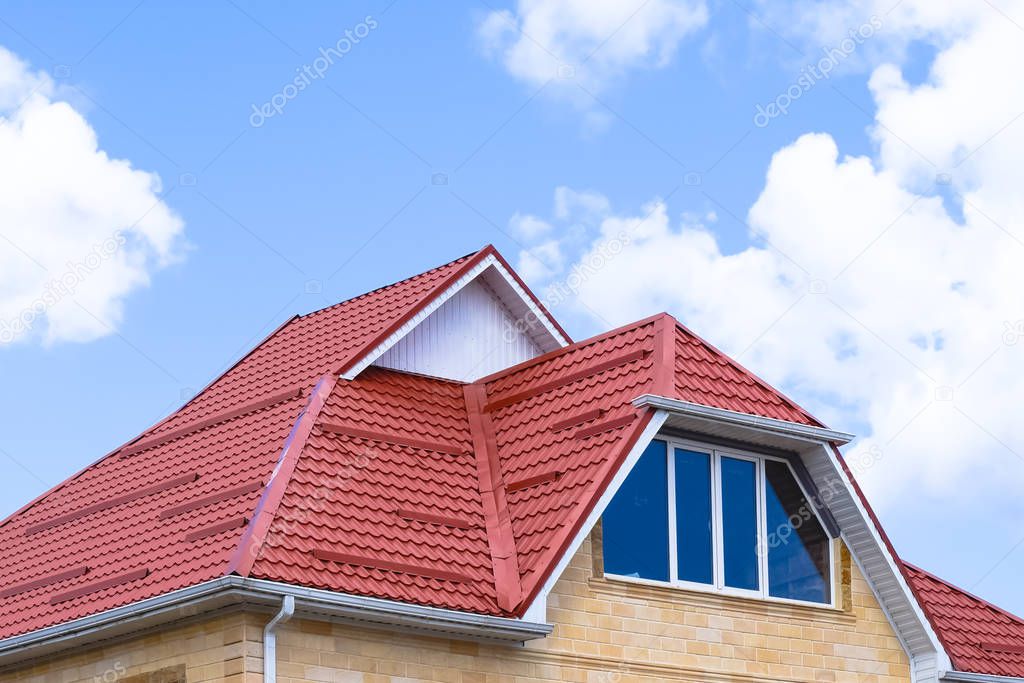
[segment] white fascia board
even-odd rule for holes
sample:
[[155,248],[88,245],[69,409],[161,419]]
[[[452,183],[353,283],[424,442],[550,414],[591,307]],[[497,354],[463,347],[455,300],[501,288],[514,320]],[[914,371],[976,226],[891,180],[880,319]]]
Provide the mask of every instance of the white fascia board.
[[633,400],[633,405],[637,407],[650,407],[676,414],[744,427],[764,432],[768,432],[785,436],[805,442],[846,444],[855,439],[854,435],[824,428],[783,420],[758,416],[650,394],[645,394]]
[[[936,681],[939,672],[952,669],[950,660],[906,580],[904,575],[843,466],[838,460],[833,444],[846,444],[854,438],[852,434],[780,420],[756,416],[648,394],[633,400],[634,406],[654,408],[667,413],[669,417],[683,417],[697,424],[728,425],[739,435],[747,434],[746,439],[756,443],[765,434],[780,438],[801,455],[820,493],[830,491],[834,494],[828,504],[840,523],[844,539],[914,666],[922,675],[915,681]],[[868,539],[868,543],[852,542],[855,538]],[[867,562],[863,555],[871,555],[875,562]],[[882,587],[892,588],[883,592]]]
[[412,318],[377,346],[366,354],[349,370],[341,375],[341,379],[352,380],[413,330],[418,325],[471,282],[490,268],[494,269],[506,282],[511,289],[521,298],[536,320],[540,321],[548,335],[562,348],[570,344],[559,331],[550,318],[536,303],[494,255],[489,254],[433,300]]
[[594,507],[577,535],[561,557],[542,588],[524,613],[523,620],[529,622],[538,622],[542,623],[546,621],[547,597],[592,530],[615,495],[645,450],[661,429],[668,416],[667,412],[658,410],[653,414],[648,425],[640,435],[623,463]]
[[518,619],[490,616],[339,593],[263,580],[232,576],[221,578],[0,641],[0,670],[9,669],[21,663],[112,638],[127,638],[144,631],[239,605],[250,609],[274,612],[285,597],[293,597],[296,617],[348,624],[376,629],[428,634],[437,637],[495,643],[521,644],[528,640],[545,637],[553,630],[550,625]]
[[[848,476],[846,470],[839,461],[835,449],[825,443],[816,448],[818,457],[825,457],[831,466],[831,475],[839,478],[847,495],[842,503],[849,506],[856,512],[855,524],[870,535],[874,548],[884,560],[885,576],[873,575],[862,562],[857,562],[871,587],[912,660],[919,658],[937,658],[938,670],[949,670],[953,668],[949,657],[907,582],[903,573],[876,525]],[[910,624],[903,620],[894,618],[891,608],[882,597],[879,583],[894,582],[909,609],[915,623]],[[924,650],[912,648],[908,630],[916,627],[923,631],[931,647]],[[844,529],[844,540],[850,536],[853,529]],[[858,552],[851,546],[851,553],[856,559]],[[818,482],[820,486],[828,482]]]
[[519,282],[498,259],[491,255],[484,260],[491,261],[496,273],[501,275],[506,284],[514,291],[527,307],[532,317],[542,324],[543,328],[559,347],[565,347],[570,343],[559,330],[548,313],[534,300]]
[[950,671],[941,674],[940,681],[945,681],[957,683],[1021,683],[1024,678],[970,673],[966,672]]

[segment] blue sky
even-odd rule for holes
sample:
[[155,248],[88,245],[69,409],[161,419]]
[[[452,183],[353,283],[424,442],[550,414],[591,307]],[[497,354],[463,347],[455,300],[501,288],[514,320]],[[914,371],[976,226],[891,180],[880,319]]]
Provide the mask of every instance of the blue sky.
[[[0,257],[9,274],[42,260],[51,275],[82,256],[65,241],[82,211],[94,229],[81,244],[124,229],[129,245],[96,267],[127,286],[89,276],[90,316],[56,308],[0,351],[5,388],[0,401],[0,514],[7,514],[172,411],[289,316],[319,308],[494,243],[542,293],[625,233],[622,254],[587,278],[554,312],[576,338],[666,309],[834,425],[865,436],[850,452],[868,464],[863,478],[897,547],[909,560],[1020,613],[1024,612],[1021,486],[1024,481],[1024,436],[1011,413],[1024,391],[1016,345],[1024,315],[1016,301],[1020,193],[1009,186],[1006,160],[1024,148],[1014,115],[1024,109],[1008,50],[1020,50],[1021,6],[1005,1],[998,13],[955,2],[940,12],[925,12],[926,3],[757,3],[656,0],[630,14],[614,3],[544,12],[544,3],[308,3],[300,9],[267,2],[135,2],[6,4],[0,9],[0,46],[22,65],[0,73],[0,115],[28,138],[32,120],[49,140],[67,120],[43,115],[59,102],[82,120],[74,134],[94,132],[101,155],[85,165],[36,139],[22,166],[0,158],[2,178],[49,177],[42,205],[0,200]],[[292,98],[285,87],[347,33],[364,35]],[[0,294],[17,312],[24,282],[0,277]],[[757,124],[758,108],[789,99],[788,112]],[[807,75],[831,50],[835,69],[827,78]],[[254,127],[253,110],[276,100],[281,110]],[[148,188],[128,184],[126,166],[148,174]],[[858,29],[870,35],[847,51],[842,41]],[[58,217],[34,225],[41,205]],[[960,72],[985,73],[967,84]]]

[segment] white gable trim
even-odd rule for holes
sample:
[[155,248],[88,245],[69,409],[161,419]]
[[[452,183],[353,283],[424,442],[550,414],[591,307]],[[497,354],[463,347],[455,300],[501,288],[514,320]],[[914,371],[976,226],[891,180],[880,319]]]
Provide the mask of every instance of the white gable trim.
[[801,454],[809,472],[820,487],[825,487],[838,476],[843,485],[843,494],[833,498],[828,504],[842,531],[842,537],[912,660],[914,681],[937,681],[940,673],[953,668],[949,657],[916,599],[903,574],[849,478],[846,471],[839,462],[835,451],[829,444],[821,444]]
[[372,365],[465,382],[470,382],[543,355],[544,349],[534,340],[538,330],[523,330],[518,315],[510,310],[503,297],[492,288],[491,283],[500,276],[489,271],[470,282],[375,361]]
[[545,620],[547,596],[606,508],[643,452],[666,424],[713,435],[716,426],[726,426],[729,436],[757,444],[784,447],[799,453],[823,500],[827,489],[834,493],[826,502],[839,524],[843,539],[910,659],[914,683],[935,683],[952,668],[951,662],[883,539],[832,448],[831,442],[851,435],[780,420],[766,421],[751,414],[746,421],[737,418],[745,414],[714,410],[692,410],[692,404],[662,397],[642,396],[633,402],[657,409],[650,424],[641,435],[620,469],[538,595],[525,612],[523,620],[540,621]]
[[558,562],[546,581],[544,585],[525,612],[522,619],[528,622],[546,622],[547,597],[623,483],[628,475],[650,443],[661,429],[668,416],[668,412],[659,410],[654,413],[648,425],[641,434],[602,496],[592,510],[579,532]]
[[425,307],[377,346],[366,354],[346,372],[341,375],[342,379],[352,380],[406,336],[425,319],[453,297],[469,283],[491,268],[502,277],[504,281],[521,299],[528,309],[532,318],[541,323],[549,348],[542,349],[546,351],[566,346],[569,342],[556,327],[551,319],[493,254],[489,254],[444,291],[428,303]]

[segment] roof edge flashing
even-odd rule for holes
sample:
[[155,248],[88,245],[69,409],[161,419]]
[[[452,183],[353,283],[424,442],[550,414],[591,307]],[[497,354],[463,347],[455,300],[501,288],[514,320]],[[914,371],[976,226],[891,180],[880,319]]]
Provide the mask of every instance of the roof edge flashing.
[[571,342],[547,311],[542,307],[530,292],[520,285],[513,273],[504,264],[496,250],[485,248],[466,264],[463,270],[455,274],[452,280],[420,304],[415,313],[373,346],[351,361],[339,371],[341,379],[352,380],[405,337],[416,327],[469,284],[492,268],[516,295],[520,297],[530,312],[532,318],[540,323],[540,328],[548,337],[555,348],[568,346]]
[[668,416],[667,411],[657,410],[651,412],[648,420],[635,436],[621,462],[612,475],[607,485],[597,498],[593,506],[582,521],[579,528],[561,553],[555,557],[550,571],[542,583],[537,586],[527,600],[521,607],[522,618],[528,621],[546,618],[547,598],[562,576],[618,490],[644,451],[663,427]]
[[820,443],[846,444],[856,438],[854,434],[783,420],[723,409],[652,394],[644,394],[631,401],[638,408],[648,407],[666,411],[671,414],[696,418],[716,422],[725,423],[762,432],[769,432],[805,442]]
[[546,637],[553,629],[552,625],[511,618],[477,614],[308,588],[259,579],[230,576],[216,579],[127,605],[9,638],[0,641],[0,671],[8,670],[35,659],[71,649],[116,638],[129,638],[149,629],[201,616],[229,606],[243,605],[252,609],[274,611],[286,596],[295,599],[295,617],[369,627],[374,629],[410,632],[460,640],[520,645],[530,640]]
[[939,680],[954,683],[1018,683],[1024,681],[1024,678],[1005,676],[955,671],[948,671],[940,674]]

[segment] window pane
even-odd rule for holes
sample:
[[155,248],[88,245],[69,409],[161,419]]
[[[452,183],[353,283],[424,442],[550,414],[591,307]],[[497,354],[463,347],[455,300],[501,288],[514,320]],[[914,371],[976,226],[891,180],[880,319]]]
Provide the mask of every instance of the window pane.
[[758,590],[757,511],[756,464],[751,461],[722,457],[721,462],[723,523],[723,545],[725,585],[730,587],[753,590]]
[[607,508],[602,518],[605,573],[665,581],[669,581],[667,449],[665,442],[654,440],[646,449]]
[[774,597],[825,603],[830,602],[831,585],[830,566],[830,541],[787,465],[777,461],[766,461],[766,493],[769,594]]
[[679,449],[675,449],[675,479],[677,552],[678,558],[678,576],[680,580],[709,584],[713,583],[711,466],[711,459],[709,454]]

